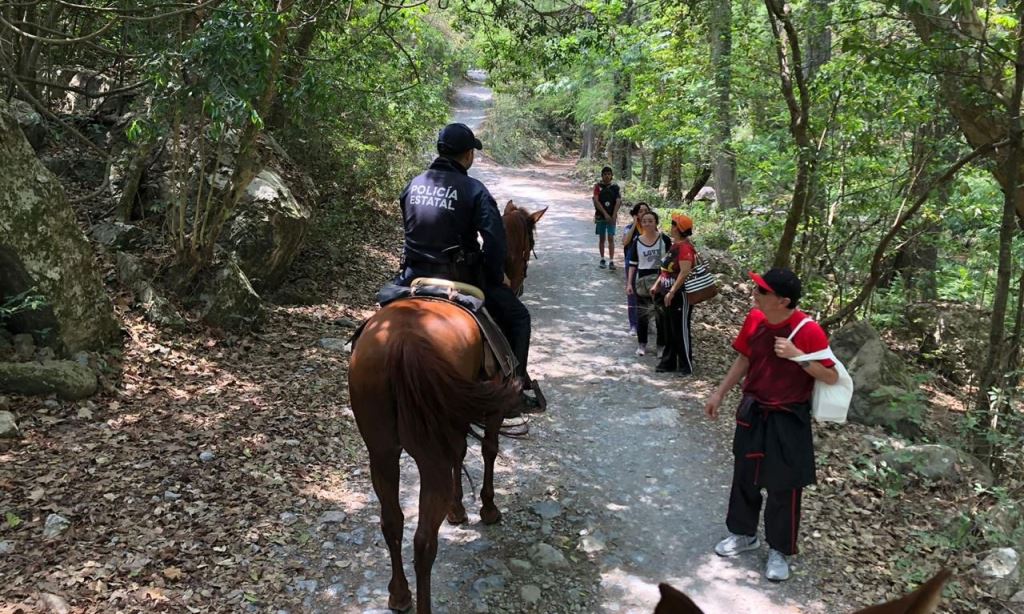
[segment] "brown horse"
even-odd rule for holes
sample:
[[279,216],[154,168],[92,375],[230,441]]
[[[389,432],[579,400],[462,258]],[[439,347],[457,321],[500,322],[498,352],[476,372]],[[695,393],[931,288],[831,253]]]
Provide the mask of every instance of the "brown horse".
[[505,264],[505,271],[510,280],[510,284],[517,296],[522,294],[531,252],[534,248],[534,231],[536,224],[546,212],[547,207],[532,213],[515,205],[512,200],[509,200],[502,215],[507,237],[507,252]]
[[[430,574],[438,546],[438,531],[446,515],[450,523],[466,522],[461,476],[470,424],[484,424],[482,447],[484,462],[480,517],[483,524],[497,523],[502,515],[494,503],[493,468],[498,449],[498,437],[503,415],[520,410],[519,384],[515,381],[481,381],[480,376],[484,349],[482,336],[474,319],[457,305],[434,299],[405,299],[388,304],[369,320],[356,344],[350,361],[349,388],[352,410],[368,452],[373,486],[381,505],[381,529],[391,557],[392,575],[389,585],[389,608],[403,611],[412,607],[411,592],[403,568],[401,550],[404,520],[399,497],[399,458],[404,448],[416,462],[420,476],[419,521],[414,537],[417,613],[431,612]],[[509,202],[503,215],[510,255],[506,267],[515,291],[521,292],[536,223],[545,211],[531,214]]]
[[[859,610],[853,614],[930,614],[936,611],[943,587],[951,574],[948,570],[943,570],[913,592],[897,600]],[[654,614],[702,614],[703,612],[689,597],[667,584],[660,584],[661,600],[655,610]]]

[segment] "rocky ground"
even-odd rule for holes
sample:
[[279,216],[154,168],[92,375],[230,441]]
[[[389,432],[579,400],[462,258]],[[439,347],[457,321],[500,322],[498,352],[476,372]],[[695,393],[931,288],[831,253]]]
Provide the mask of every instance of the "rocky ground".
[[[652,612],[658,582],[669,581],[691,593],[708,612],[843,612],[899,594],[943,565],[961,572],[945,607],[958,612],[999,611],[967,572],[976,560],[948,528],[979,504],[968,487],[940,486],[880,471],[877,458],[888,439],[880,430],[852,425],[817,428],[821,483],[806,493],[803,538],[792,581],[776,586],[760,577],[765,551],[730,560],[716,558],[710,548],[724,533],[723,520],[730,472],[730,420],[705,421],[699,407],[733,358],[728,345],[749,303],[738,279],[727,279],[723,295],[694,315],[698,371],[692,379],[653,373],[654,356],[636,357],[627,331],[621,271],[598,270],[586,188],[568,180],[569,163],[550,162],[509,170],[482,160],[475,170],[502,203],[509,198],[530,209],[546,206],[524,299],[534,316],[533,374],[543,383],[551,410],[531,420],[529,438],[503,441],[495,481],[503,523],[485,528],[476,514],[481,471],[478,447],[471,447],[466,485],[467,526],[444,526],[433,581],[437,612]],[[103,361],[100,395],[79,403],[40,398],[0,399],[18,414],[22,437],[0,452],[0,612],[384,612],[390,571],[362,445],[347,405],[345,340],[357,322],[371,314],[372,285],[397,265],[393,254],[367,260],[376,270],[321,280],[332,292],[331,301],[308,307],[273,307],[261,333],[229,337],[193,326],[181,333],[161,332],[132,311],[126,291],[114,297],[128,334],[122,352]],[[413,463],[403,459],[406,570],[411,573],[417,482]],[[365,251],[393,244],[400,228],[387,210],[376,217]],[[471,121],[480,114],[486,91],[465,90],[455,117]]]

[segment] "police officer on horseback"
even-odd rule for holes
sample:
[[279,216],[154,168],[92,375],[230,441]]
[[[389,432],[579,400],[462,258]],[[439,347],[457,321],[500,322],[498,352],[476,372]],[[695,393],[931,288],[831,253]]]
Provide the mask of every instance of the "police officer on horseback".
[[[496,202],[483,183],[467,174],[475,159],[475,151],[482,149],[482,144],[469,127],[460,123],[451,123],[440,131],[437,142],[438,156],[426,171],[412,179],[403,191],[400,198],[405,234],[402,271],[394,283],[408,286],[416,277],[438,277],[479,286],[486,293],[485,306],[505,334],[518,362],[517,373],[525,391],[533,387],[526,372],[531,330],[530,313],[512,290],[504,269],[507,248],[504,226]],[[524,393],[524,404],[531,409],[538,405],[536,397]]]

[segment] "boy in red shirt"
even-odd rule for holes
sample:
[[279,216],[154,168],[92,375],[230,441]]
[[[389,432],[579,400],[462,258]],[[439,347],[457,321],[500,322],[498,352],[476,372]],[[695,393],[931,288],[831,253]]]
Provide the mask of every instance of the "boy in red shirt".
[[725,394],[743,378],[743,397],[736,414],[736,428],[733,446],[735,465],[726,523],[731,535],[716,545],[715,552],[722,556],[734,556],[746,551],[758,549],[757,528],[762,500],[761,489],[766,489],[765,533],[770,549],[764,576],[771,581],[787,580],[790,574],[786,556],[796,554],[802,488],[815,482],[815,466],[811,425],[810,400],[816,378],[832,385],[839,379],[832,360],[797,362],[788,359],[828,348],[828,337],[816,322],[806,322],[790,340],[789,336],[807,316],[796,308],[801,294],[801,281],[789,269],[772,269],[762,275],[751,272],[750,277],[756,284],[753,296],[755,306],[749,313],[732,346],[739,354],[718,388],[706,402],[705,413],[714,420]]

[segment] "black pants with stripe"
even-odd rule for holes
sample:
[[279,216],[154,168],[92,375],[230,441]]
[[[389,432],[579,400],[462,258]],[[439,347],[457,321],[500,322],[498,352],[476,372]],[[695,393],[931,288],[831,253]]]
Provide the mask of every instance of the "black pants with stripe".
[[[730,532],[742,535],[756,535],[762,503],[761,489],[756,483],[760,462],[759,458],[736,458],[726,523]],[[783,490],[768,490],[764,513],[765,533],[767,541],[770,547],[786,555],[792,555],[798,553],[797,540],[801,511],[800,507],[802,488]]]
[[694,366],[691,327],[693,309],[686,299],[684,293],[680,292],[673,300],[669,307],[664,307],[663,294],[654,299],[660,301],[664,316],[662,320],[665,324],[667,336],[665,349],[658,366],[663,369],[691,374]]

